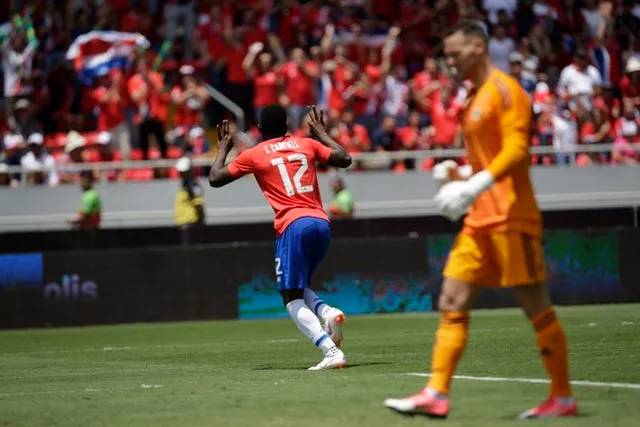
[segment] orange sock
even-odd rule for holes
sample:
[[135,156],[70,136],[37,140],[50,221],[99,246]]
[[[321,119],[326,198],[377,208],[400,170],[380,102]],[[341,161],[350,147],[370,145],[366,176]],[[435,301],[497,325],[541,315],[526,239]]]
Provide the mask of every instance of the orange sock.
[[540,350],[545,367],[550,376],[551,381],[550,396],[555,397],[567,397],[572,396],[571,386],[569,380],[568,354],[566,337],[562,326],[558,320],[554,309],[550,307],[532,320],[535,329],[538,346]]
[[432,376],[427,386],[428,387],[442,394],[448,394],[453,374],[466,346],[468,337],[469,315],[467,312],[446,312],[442,314],[440,325],[436,333],[436,339],[433,350],[432,357]]

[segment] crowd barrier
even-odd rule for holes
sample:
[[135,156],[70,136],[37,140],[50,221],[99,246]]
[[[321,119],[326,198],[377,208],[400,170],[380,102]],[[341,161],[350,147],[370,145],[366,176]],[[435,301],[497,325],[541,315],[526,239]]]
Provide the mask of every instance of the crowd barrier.
[[[351,153],[353,160],[357,162],[374,162],[368,165],[368,169],[385,168],[389,166],[386,162],[401,160],[413,160],[420,161],[431,158],[436,159],[465,158],[467,154],[465,149],[454,148],[446,149],[432,149],[412,151],[405,150],[384,152],[373,152]],[[143,169],[150,168],[171,168],[175,166],[176,159],[158,159],[154,160],[138,160],[103,162],[71,163],[56,165],[59,170],[67,172],[77,172],[85,170],[98,170],[102,171]],[[588,145],[577,145],[573,149],[560,152],[552,146],[530,146],[530,154],[535,155],[548,155],[553,156],[557,154],[610,153],[617,149],[616,144],[592,144]],[[192,160],[193,166],[211,166],[213,158],[205,157],[194,157]],[[23,173],[26,171],[20,166],[10,166],[5,169],[5,173]],[[627,150],[640,152],[640,144],[630,144]],[[576,159],[575,155],[569,158],[571,165],[576,166]]]
[[[0,328],[13,328],[216,319],[254,319],[287,316],[276,288],[273,269],[274,244],[262,242],[245,242],[202,245],[19,253],[0,254]],[[314,288],[328,303],[338,305],[348,314],[403,312],[427,312],[435,309],[441,281],[441,272],[454,236],[450,233],[395,237],[339,238],[334,240],[325,261],[314,278]],[[637,261],[637,249],[640,245],[640,230],[629,227],[606,227],[595,229],[547,230],[543,236],[551,295],[557,304],[640,302],[640,265]],[[487,308],[514,306],[511,292],[486,291],[478,302],[478,306]]]

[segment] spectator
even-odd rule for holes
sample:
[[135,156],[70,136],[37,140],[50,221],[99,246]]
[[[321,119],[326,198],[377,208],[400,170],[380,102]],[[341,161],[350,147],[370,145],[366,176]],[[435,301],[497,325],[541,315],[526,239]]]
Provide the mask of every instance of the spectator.
[[285,88],[285,93],[281,97],[280,103],[287,108],[290,120],[290,126],[291,130],[298,129],[301,125],[306,114],[308,105],[315,104],[316,97],[315,88],[316,81],[319,77],[319,69],[315,63],[307,59],[305,52],[300,48],[294,48],[292,52],[290,61],[283,65],[281,71],[281,75]]
[[97,128],[99,132],[110,132],[112,141],[115,143],[124,159],[130,159],[131,143],[131,133],[125,118],[126,101],[124,92],[123,75],[119,70],[112,70],[104,67],[98,71],[98,76],[97,86],[92,92],[92,99],[98,107],[98,124]]
[[585,23],[586,23],[586,27],[587,35],[591,37],[595,36],[597,28],[603,18],[600,13],[597,0],[585,0],[585,6],[581,9],[581,13]]
[[557,86],[557,91],[561,98],[565,99],[572,98],[579,100],[590,109],[591,102],[590,100],[594,92],[594,87],[601,82],[600,74],[594,66],[589,64],[587,52],[584,48],[578,48],[575,53],[573,63],[565,67],[561,72]]
[[493,24],[498,24],[498,13],[503,10],[509,17],[513,17],[516,10],[518,4],[517,0],[482,0],[482,5],[483,9],[487,12],[489,22]]
[[247,54],[243,62],[243,67],[248,76],[253,80],[254,85],[253,106],[255,119],[255,123],[259,123],[260,115],[264,107],[278,103],[278,91],[279,87],[277,74],[275,70],[277,66],[273,64],[273,56],[267,52],[260,53],[263,47],[263,43],[256,43],[251,45]]
[[355,123],[355,117],[353,109],[347,107],[342,116],[342,121],[338,127],[339,133],[336,140],[350,153],[358,153],[370,151],[371,143],[366,128],[359,124]]
[[18,98],[30,95],[32,89],[30,81],[33,60],[37,47],[37,39],[31,38],[28,43],[26,37],[22,30],[17,30],[12,27],[9,34],[2,42],[0,49],[2,56],[2,70],[4,78],[4,89],[5,107],[9,122],[13,127],[14,119],[14,104]]
[[640,113],[630,101],[628,101],[623,104],[623,113],[621,117],[617,119],[614,125],[614,134],[617,138],[621,138],[633,144],[640,143]]
[[101,220],[102,205],[100,196],[93,186],[94,178],[92,171],[82,171],[80,174],[80,183],[83,193],[81,203],[76,217],[66,220],[74,229],[81,230],[93,230],[99,228]]
[[226,63],[227,69],[227,96],[243,110],[246,118],[250,121],[254,115],[252,111],[252,84],[243,66],[244,61],[248,52],[245,42],[244,28],[237,28],[232,31],[231,28],[225,36],[227,44],[225,50],[225,56],[219,60]]
[[25,140],[30,135],[34,133],[42,133],[41,127],[32,111],[32,105],[30,101],[24,97],[15,102],[14,109],[15,107],[14,116],[14,124],[13,128],[14,132],[21,135]]
[[[181,85],[174,87],[171,92],[171,98],[176,107],[176,125],[183,128],[185,133],[194,127],[200,127],[204,118],[203,114],[205,105],[209,100],[209,94],[205,87],[199,83],[194,74],[195,70],[193,66],[189,65],[184,65],[179,69],[182,80]],[[159,120],[153,125],[158,128],[156,132],[164,131],[162,125],[162,121]]]
[[66,140],[67,140],[64,151],[65,155],[58,162],[61,172],[61,181],[67,183],[76,182],[79,178],[78,172],[65,170],[64,166],[69,165],[83,163],[83,152],[86,141],[84,137],[75,131],[72,131],[67,134]]
[[629,141],[623,138],[616,138],[613,142],[614,146],[611,155],[611,164],[616,165],[638,165],[638,152]]
[[622,95],[623,102],[629,102],[637,108],[640,108],[640,60],[634,57],[630,57],[627,62],[625,70],[626,74],[622,79],[620,83],[620,87]]
[[536,85],[536,81],[530,79],[530,74],[524,74],[523,71],[522,61],[518,56],[510,58],[510,75],[516,79],[527,93],[531,94],[535,89]]
[[454,146],[464,105],[457,101],[452,95],[452,85],[447,85],[443,90],[441,99],[434,104],[430,112],[431,114],[432,125],[429,131],[431,138],[431,148],[443,149],[455,147]]
[[209,157],[210,153],[210,145],[206,138],[204,130],[200,127],[193,127],[188,133],[184,144],[182,150],[185,156],[195,158]]
[[516,47],[514,40],[506,35],[506,31],[504,25],[498,24],[493,27],[493,36],[490,38],[488,46],[488,51],[495,65],[504,72],[508,73],[509,67],[509,57]]
[[428,124],[428,116],[430,105],[436,101],[440,96],[441,89],[449,80],[446,75],[438,70],[438,63],[436,59],[432,58],[425,58],[424,70],[416,74],[413,79],[412,88],[412,95],[418,110],[422,115],[422,125]]
[[[607,117],[601,109],[594,108],[581,128],[580,132],[581,142],[583,144],[607,144],[613,142],[612,133],[612,126]],[[591,164],[605,162],[607,159],[607,153],[602,153],[591,152],[583,155],[581,157],[585,158],[587,164]]]
[[0,187],[7,187],[11,185],[11,179],[8,172],[8,165],[4,163],[0,163]]
[[353,217],[354,209],[354,199],[352,193],[347,188],[342,178],[336,174],[336,175],[331,178],[331,185],[334,197],[330,204],[329,213],[331,220],[339,220],[350,219]]
[[578,145],[577,136],[577,127],[575,121],[572,120],[571,113],[567,110],[559,111],[553,106],[550,110],[551,115],[552,135],[553,145],[555,153],[556,164],[561,165],[571,165],[571,156],[574,156],[573,152]]
[[49,186],[56,186],[60,183],[60,178],[56,168],[56,163],[54,158],[43,148],[44,139],[42,134],[34,133],[28,137],[28,147],[29,151],[21,158],[21,165],[27,174],[26,179],[26,185],[37,185],[45,183]]
[[401,146],[401,142],[397,136],[396,123],[395,117],[387,116],[382,119],[380,127],[375,131],[372,142],[373,142],[372,147],[374,151],[393,151],[398,150]]
[[513,52],[508,56],[511,61],[520,60],[522,67],[522,78],[535,84],[537,82],[536,75],[539,65],[539,59],[532,51],[531,42],[528,37],[523,37],[519,42],[517,50]]
[[404,126],[407,120],[409,95],[409,86],[405,83],[406,77],[406,71],[403,65],[393,65],[391,56],[392,50],[397,42],[400,31],[399,27],[392,27],[389,34],[385,47],[383,47],[382,78],[382,83],[384,87],[384,100],[381,111],[382,115],[394,116],[399,126]]
[[[2,162],[8,166],[20,166],[23,150],[25,147],[24,138],[19,134],[8,134],[4,136],[4,158]],[[20,173],[14,173],[10,175],[10,186],[15,188],[20,185]]]
[[529,35],[529,39],[531,40],[531,46],[533,54],[539,59],[541,68],[547,69],[555,64],[556,58],[551,41],[546,29],[542,24],[535,24]]
[[[127,91],[138,110],[134,121],[138,124],[139,142],[145,160],[149,158],[149,137],[153,135],[159,147],[162,158],[166,158],[167,145],[165,134],[164,123],[166,119],[166,94],[163,76],[158,72],[151,70],[148,65],[148,58],[140,57],[136,63],[136,73],[127,81]],[[123,152],[123,158],[128,158]],[[183,107],[180,102],[178,107]],[[115,139],[113,132],[111,136]]]

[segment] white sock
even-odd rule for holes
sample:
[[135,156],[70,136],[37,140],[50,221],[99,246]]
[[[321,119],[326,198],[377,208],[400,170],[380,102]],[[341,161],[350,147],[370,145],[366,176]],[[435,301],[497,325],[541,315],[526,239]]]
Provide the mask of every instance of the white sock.
[[326,314],[330,311],[332,307],[326,304],[321,298],[317,296],[314,291],[308,288],[304,288],[304,301],[308,308],[312,310],[317,316],[323,319],[325,318]]
[[307,306],[303,299],[295,299],[287,304],[286,308],[291,317],[297,325],[298,329],[318,347],[322,350],[325,355],[336,352],[337,348],[329,336],[323,329],[319,320]]

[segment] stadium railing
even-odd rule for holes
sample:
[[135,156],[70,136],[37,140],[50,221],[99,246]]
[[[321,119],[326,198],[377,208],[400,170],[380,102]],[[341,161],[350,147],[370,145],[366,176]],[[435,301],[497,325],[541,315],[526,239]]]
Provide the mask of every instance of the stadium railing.
[[[381,164],[386,161],[403,160],[411,159],[415,160],[451,158],[461,158],[466,156],[466,151],[462,149],[432,149],[434,150],[379,152],[353,153],[352,158],[356,161],[368,162]],[[76,172],[87,170],[96,170],[100,171],[111,170],[130,170],[150,168],[173,168],[176,163],[176,159],[160,159],[156,160],[126,161],[100,162],[72,163],[56,165],[57,171]],[[560,154],[569,155],[572,167],[576,164],[576,154],[587,153],[611,153],[614,149],[614,144],[601,144],[597,145],[578,145],[574,150],[558,151],[552,146],[541,146],[531,147],[530,155],[553,155]],[[193,166],[210,166],[213,158],[205,157],[194,157],[192,161]],[[21,166],[9,166],[4,169],[4,173],[27,173]],[[640,143],[630,146],[634,150],[640,152]],[[27,172],[37,172],[32,169]],[[372,169],[377,168],[373,165]]]

